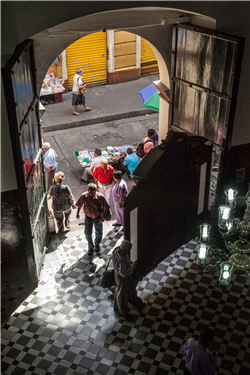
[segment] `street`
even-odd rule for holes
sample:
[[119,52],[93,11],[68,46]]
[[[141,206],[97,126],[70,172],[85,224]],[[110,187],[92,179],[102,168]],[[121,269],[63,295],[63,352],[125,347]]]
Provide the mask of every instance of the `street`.
[[[158,119],[159,113],[141,116],[92,125],[69,129],[46,132],[44,135],[44,142],[49,142],[51,146],[58,154],[58,164],[57,171],[63,171],[65,174],[65,184],[71,188],[75,201],[79,198],[82,193],[87,190],[87,184],[80,181],[82,174],[82,169],[77,159],[74,154],[75,151],[86,150],[93,150],[97,147],[102,148],[109,146],[114,146],[129,145],[140,141],[147,136],[147,130],[151,128],[158,130]],[[72,229],[80,229],[76,227],[83,221],[78,222],[75,218],[75,212],[73,212],[71,222]],[[124,177],[130,189],[132,188],[133,182],[128,180],[126,174]],[[111,200],[112,211],[114,211],[113,201]]]

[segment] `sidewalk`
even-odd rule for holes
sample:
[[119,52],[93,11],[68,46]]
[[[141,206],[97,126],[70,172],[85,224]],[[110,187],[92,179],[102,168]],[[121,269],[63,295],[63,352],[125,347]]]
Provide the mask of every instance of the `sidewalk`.
[[42,127],[44,132],[48,132],[70,128],[96,124],[103,122],[111,121],[150,114],[156,113],[158,112],[145,108],[138,92],[145,87],[153,83],[153,81],[159,80],[159,73],[142,77],[138,80],[117,84],[89,87],[85,96],[87,105],[93,109],[91,111],[85,112],[83,106],[78,106],[77,110],[81,114],[75,117],[72,113],[72,92],[64,93],[62,95],[62,102],[53,104],[45,105],[44,106],[46,110],[42,118]]

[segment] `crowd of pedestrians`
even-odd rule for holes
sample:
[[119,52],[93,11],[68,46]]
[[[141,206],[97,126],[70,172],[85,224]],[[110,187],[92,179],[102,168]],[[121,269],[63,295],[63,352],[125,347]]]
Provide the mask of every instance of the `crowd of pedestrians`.
[[[76,218],[80,219],[80,212],[82,208],[85,216],[85,234],[88,245],[88,255],[92,256],[94,251],[99,253],[103,232],[103,212],[110,210],[110,201],[111,195],[114,203],[116,220],[113,226],[124,226],[123,209],[123,201],[128,193],[128,188],[126,182],[123,178],[123,174],[127,173],[128,177],[132,179],[134,171],[146,154],[154,147],[153,142],[155,131],[149,128],[147,137],[142,140],[144,152],[144,156],[140,159],[129,147],[123,155],[123,160],[120,164],[121,170],[115,170],[101,154],[101,150],[96,147],[93,159],[90,166],[84,170],[82,177],[83,182],[88,182],[90,176],[94,177],[94,183],[89,183],[87,191],[83,193],[78,199],[75,204],[77,208]],[[137,268],[137,262],[131,262],[129,254],[133,245],[128,241],[124,239],[120,245],[113,250],[112,255],[115,279],[115,285],[110,288],[114,296],[114,309],[129,322],[133,318],[129,313],[129,304],[134,305],[141,313],[146,305],[137,294],[136,285],[133,281],[133,276]],[[52,209],[58,228],[58,233],[63,232],[63,226],[70,231],[70,218],[72,210],[72,205],[74,208],[74,199],[70,187],[64,184],[65,176],[63,172],[56,172],[58,161],[58,157],[55,151],[51,147],[47,141],[43,145],[43,153],[46,176],[47,198],[49,201],[52,197]],[[215,375],[217,358],[212,341],[214,337],[214,332],[208,327],[204,327],[200,333],[199,339],[190,338],[183,346],[183,354],[187,357],[184,375],[198,375],[202,374]],[[93,228],[94,226],[95,236],[93,241]]]
[[[140,163],[140,159],[130,147],[123,154],[123,159],[118,161],[117,165],[120,170],[115,170],[101,154],[101,150],[96,148],[94,152],[94,157],[91,162],[90,167],[85,168],[81,180],[88,183],[90,175],[94,180],[94,184],[88,185],[88,191],[82,194],[76,203],[78,208],[77,219],[79,219],[80,208],[83,207],[85,218],[85,230],[86,238],[89,238],[90,229],[86,231],[86,224],[90,224],[90,218],[95,227],[98,239],[94,247],[92,242],[88,239],[89,249],[89,255],[93,254],[94,248],[99,248],[99,243],[100,231],[96,224],[97,220],[93,221],[94,218],[101,219],[101,210],[94,209],[94,213],[90,211],[89,204],[86,203],[87,207],[84,206],[84,199],[90,198],[91,202],[96,202],[96,206],[100,205],[99,200],[105,200],[105,207],[110,209],[110,203],[111,195],[114,203],[116,222],[113,226],[124,226],[123,211],[123,205],[124,199],[128,194],[128,187],[126,182],[122,177],[126,172],[129,179],[132,179],[135,170]],[[57,172],[58,156],[55,150],[53,150],[47,141],[42,144],[46,178],[47,200],[52,199],[52,209],[57,223],[58,233],[63,232],[63,226],[70,230],[70,217],[74,200],[70,187],[63,184],[65,177],[63,172]],[[156,130],[148,129],[148,136],[141,141],[145,144],[145,155],[154,147],[153,140]],[[149,148],[148,142],[149,138],[151,144]]]
[[[115,170],[101,154],[101,149],[95,148],[94,157],[89,167],[84,170],[81,180],[88,182],[91,175],[94,179],[94,183],[88,183],[88,187],[87,191],[83,192],[75,203],[70,187],[64,184],[65,176],[61,171],[57,172],[58,158],[57,153],[53,150],[48,142],[43,142],[43,156],[46,175],[47,201],[52,200],[52,209],[57,225],[59,234],[65,231],[63,229],[70,230],[70,219],[72,211],[72,207],[77,206],[76,220],[80,218],[80,212],[82,208],[85,216],[85,236],[88,243],[88,255],[92,256],[94,252],[100,252],[100,245],[102,240],[103,230],[103,224],[106,212],[111,211],[110,202],[111,196],[114,203],[116,222],[111,225],[117,227],[124,226],[123,205],[124,199],[128,194],[128,187],[126,182],[123,178],[123,174],[127,172],[128,178],[132,179],[135,170],[140,162],[140,158],[135,154],[131,148],[127,148],[127,153],[123,153],[123,158],[116,166],[120,169]],[[137,267],[137,262],[131,262],[128,255],[131,249],[132,245],[129,241],[124,240],[119,247],[114,250],[113,255],[113,260],[115,273],[114,306],[118,310],[119,314],[124,316],[128,320],[130,319],[128,303],[131,303],[141,311],[145,306],[142,300],[137,296],[136,287],[133,283],[131,277]],[[145,142],[145,155],[154,147],[153,140],[154,130],[150,129],[146,138],[141,142]],[[148,140],[149,136],[152,144],[150,148],[148,146]],[[93,240],[93,227],[95,236]]]

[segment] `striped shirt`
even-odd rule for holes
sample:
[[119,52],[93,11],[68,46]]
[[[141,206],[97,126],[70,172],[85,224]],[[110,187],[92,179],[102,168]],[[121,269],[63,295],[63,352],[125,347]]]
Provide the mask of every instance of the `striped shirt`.
[[128,254],[124,254],[120,249],[118,246],[117,248],[115,248],[112,254],[112,257],[114,269],[117,274],[124,278],[125,278],[132,275],[135,269],[135,268],[130,259]]

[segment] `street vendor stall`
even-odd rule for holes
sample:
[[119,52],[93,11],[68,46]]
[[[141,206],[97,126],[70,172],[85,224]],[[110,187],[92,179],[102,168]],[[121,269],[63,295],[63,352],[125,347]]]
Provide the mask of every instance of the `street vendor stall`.
[[[122,145],[124,146],[119,146],[115,147],[109,146],[106,147],[101,149],[102,153],[102,156],[107,159],[109,164],[113,165],[117,163],[119,159],[123,158],[123,154],[124,150],[126,152],[128,148],[132,148],[132,149],[135,153],[136,147],[134,144],[133,146],[129,145]],[[83,150],[81,151],[75,151],[74,154],[82,168],[83,169],[84,169],[89,166],[90,166],[91,160],[94,156],[94,150]]]
[[42,104],[51,104],[51,102],[58,103],[58,102],[62,102],[62,94],[65,90],[64,86],[62,84],[63,80],[56,77],[54,72],[50,72],[52,73],[47,73],[43,81],[42,87],[40,93],[41,100]]

